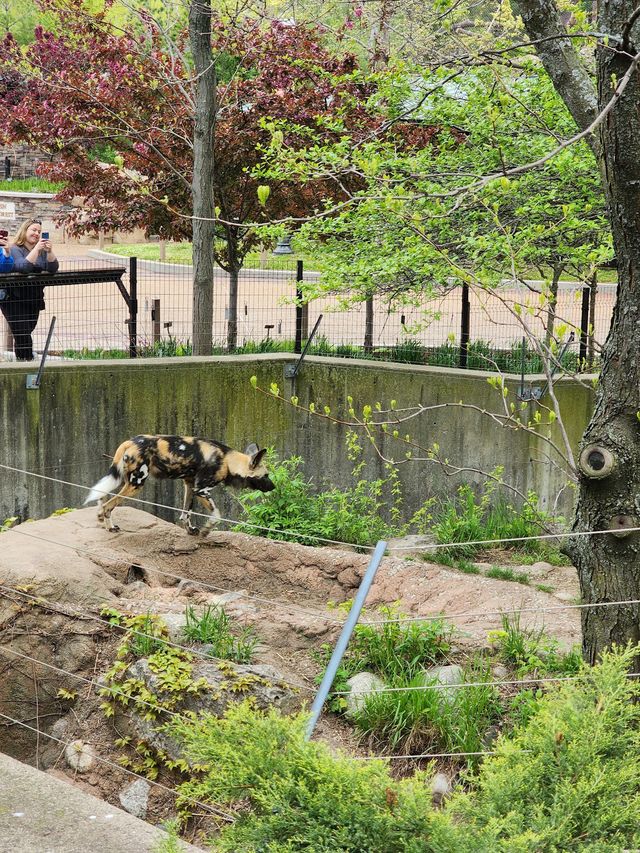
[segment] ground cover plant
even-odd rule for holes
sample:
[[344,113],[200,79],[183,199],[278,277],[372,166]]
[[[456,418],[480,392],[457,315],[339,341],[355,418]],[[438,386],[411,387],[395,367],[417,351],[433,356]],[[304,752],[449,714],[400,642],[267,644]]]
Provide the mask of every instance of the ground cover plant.
[[323,743],[305,741],[306,715],[287,718],[274,711],[260,713],[245,703],[231,707],[223,717],[172,721],[166,729],[183,744],[186,756],[201,769],[179,788],[183,808],[187,811],[194,799],[234,813],[234,823],[222,825],[209,841],[219,851],[352,851],[430,853],[475,853],[482,851],[536,853],[543,850],[614,851],[637,848],[640,843],[640,690],[636,680],[626,677],[637,649],[605,653],[599,665],[584,669],[576,680],[552,687],[545,695],[523,698],[529,705],[512,731],[499,737],[492,755],[487,755],[475,770],[467,772],[444,809],[434,810],[426,781],[434,768],[398,782],[391,777],[390,766],[378,760],[362,761],[331,753]]

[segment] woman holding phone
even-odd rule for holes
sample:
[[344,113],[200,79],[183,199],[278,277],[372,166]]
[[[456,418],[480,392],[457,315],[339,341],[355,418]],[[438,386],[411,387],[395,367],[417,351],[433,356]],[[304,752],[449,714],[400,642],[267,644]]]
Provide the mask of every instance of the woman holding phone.
[[[11,297],[0,303],[0,308],[10,327],[14,340],[14,350],[17,361],[29,361],[33,359],[32,333],[37,324],[40,311],[44,309],[44,286],[31,278],[18,288],[13,287]],[[42,233],[41,220],[34,219],[25,221],[18,231],[10,251],[14,264],[14,271],[29,274],[44,272],[53,273],[57,272],[59,265],[52,248],[48,232]]]

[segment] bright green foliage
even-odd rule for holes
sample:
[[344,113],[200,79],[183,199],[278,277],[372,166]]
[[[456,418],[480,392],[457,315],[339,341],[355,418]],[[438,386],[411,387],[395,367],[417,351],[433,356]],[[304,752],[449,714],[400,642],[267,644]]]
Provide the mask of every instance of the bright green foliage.
[[543,675],[548,674],[573,675],[582,671],[583,661],[579,652],[575,649],[564,653],[560,651],[558,641],[545,635],[544,628],[532,629],[522,628],[520,624],[520,613],[511,616],[502,615],[502,630],[489,632],[489,638],[496,647],[502,660],[515,668],[518,675],[532,674]]
[[[459,486],[457,499],[444,501],[434,517],[434,532],[438,543],[462,543],[446,550],[450,556],[470,557],[489,546],[463,544],[483,541],[515,539],[534,536],[546,532],[544,525],[551,520],[548,515],[537,509],[538,499],[534,493],[529,493],[527,502],[519,509],[502,498],[494,499],[498,481],[487,481],[479,496],[469,484]],[[518,549],[541,556],[549,550],[549,546],[538,540],[521,542],[503,542],[502,547]]]
[[192,724],[178,721],[169,730],[182,740],[189,759],[212,768],[201,777],[180,786],[181,797],[239,809],[235,825],[223,829],[215,841],[215,850],[237,853],[273,852],[285,853],[420,853],[429,849],[427,841],[431,816],[430,797],[422,776],[397,782],[392,779],[386,766],[381,761],[361,762],[343,757],[334,757],[324,744],[304,741],[306,717],[285,718],[273,710],[266,714],[258,713],[245,703],[228,709],[224,718],[202,717]]
[[199,615],[190,604],[185,611],[186,622],[183,632],[186,639],[192,642],[204,643],[210,647],[209,652],[212,656],[244,664],[250,663],[259,640],[251,628],[243,628],[238,638],[231,632],[231,621],[224,608],[214,605],[205,607]]
[[447,810],[440,852],[491,851],[498,853],[537,853],[541,851],[618,851],[640,847],[640,693],[637,682],[626,675],[637,651],[615,651],[605,653],[600,665],[584,671],[579,681],[569,683],[539,699],[537,710],[525,726],[515,732],[512,738],[498,741],[496,757],[486,762],[476,777],[469,780],[471,792],[456,796]]
[[393,493],[397,481],[391,471],[386,479],[368,480],[360,477],[350,488],[316,492],[311,481],[304,478],[300,470],[303,463],[301,457],[293,457],[279,462],[272,458],[269,463],[270,476],[276,488],[267,494],[247,492],[238,495],[246,514],[246,523],[237,525],[237,529],[271,538],[317,545],[324,539],[346,542],[365,546],[398,534],[398,530],[385,521],[382,513],[386,510],[390,515],[393,508],[384,503],[383,492]]
[[380,620],[391,620],[378,625],[361,623],[356,626],[343,662],[351,675],[364,670],[371,670],[388,679],[401,676],[411,678],[420,673],[423,668],[434,664],[443,659],[451,645],[452,628],[441,619],[401,622],[402,615],[396,607],[380,607],[378,612]]
[[[389,683],[397,692],[375,693],[367,697],[360,708],[353,715],[354,723],[363,734],[372,736],[374,741],[384,743],[390,751],[411,754],[426,752],[477,752],[483,750],[483,740],[488,727],[499,718],[500,704],[496,691],[489,683],[492,679],[490,671],[484,666],[466,668],[464,682],[475,686],[437,689],[428,686],[436,682],[421,674],[412,678],[397,677]],[[478,757],[468,756],[469,765],[477,763]]]

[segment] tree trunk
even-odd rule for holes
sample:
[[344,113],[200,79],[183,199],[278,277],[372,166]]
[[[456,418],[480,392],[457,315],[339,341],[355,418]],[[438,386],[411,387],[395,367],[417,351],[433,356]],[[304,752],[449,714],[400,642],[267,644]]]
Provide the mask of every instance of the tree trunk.
[[[611,529],[611,533],[573,537],[568,548],[578,571],[584,604],[640,600],[640,534],[627,532],[627,528],[640,524],[640,357],[640,159],[637,154],[640,137],[640,89],[636,70],[619,100],[590,142],[599,160],[618,265],[618,290],[611,328],[604,347],[601,376],[594,411],[582,441],[579,461],[580,485],[573,531],[581,533]],[[561,52],[549,37],[558,26],[558,12],[552,0],[516,0],[527,31],[555,85],[580,127],[589,126],[592,97],[581,74],[572,75],[578,57],[574,48],[564,39]],[[582,609],[583,654],[591,663],[612,643],[638,642],[640,638],[640,608],[635,603]],[[612,81],[621,81],[639,47],[628,44],[613,50],[601,41],[597,50],[598,105],[601,110],[612,97]],[[614,0],[599,5],[599,17],[595,31],[621,35],[635,7],[631,0]]]
[[193,222],[193,354],[198,355],[210,355],[212,350],[214,243],[214,143],[216,100],[216,76],[211,47],[211,9],[210,0],[191,0],[189,12],[189,34],[195,74],[195,102],[192,194]]
[[373,350],[374,322],[374,298],[372,294],[366,297],[365,306],[365,323],[364,346],[364,352],[370,354]]
[[554,335],[559,282],[562,271],[562,267],[558,265],[554,265],[548,305],[547,310],[547,322],[545,336],[545,344],[547,352],[549,352]]

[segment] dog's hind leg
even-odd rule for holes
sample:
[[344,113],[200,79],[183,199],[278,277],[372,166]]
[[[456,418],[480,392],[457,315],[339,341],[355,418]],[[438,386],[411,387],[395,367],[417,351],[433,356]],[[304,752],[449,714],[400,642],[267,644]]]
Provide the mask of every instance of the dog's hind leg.
[[119,531],[119,527],[112,522],[111,515],[112,510],[122,502],[125,498],[134,496],[142,489],[142,485],[126,483],[117,494],[105,502],[101,504],[99,511],[99,515],[104,522],[106,529],[111,532],[115,532]]
[[195,494],[198,500],[209,513],[209,517],[201,529],[201,534],[206,535],[217,523],[221,517],[220,513],[210,495],[210,491],[211,487],[205,487],[195,490]]
[[194,495],[193,483],[190,481],[184,480],[184,498],[182,512],[179,518],[179,523],[183,524],[187,532],[191,535],[197,535],[199,532],[198,528],[193,525],[191,521],[192,511],[192,507]]

